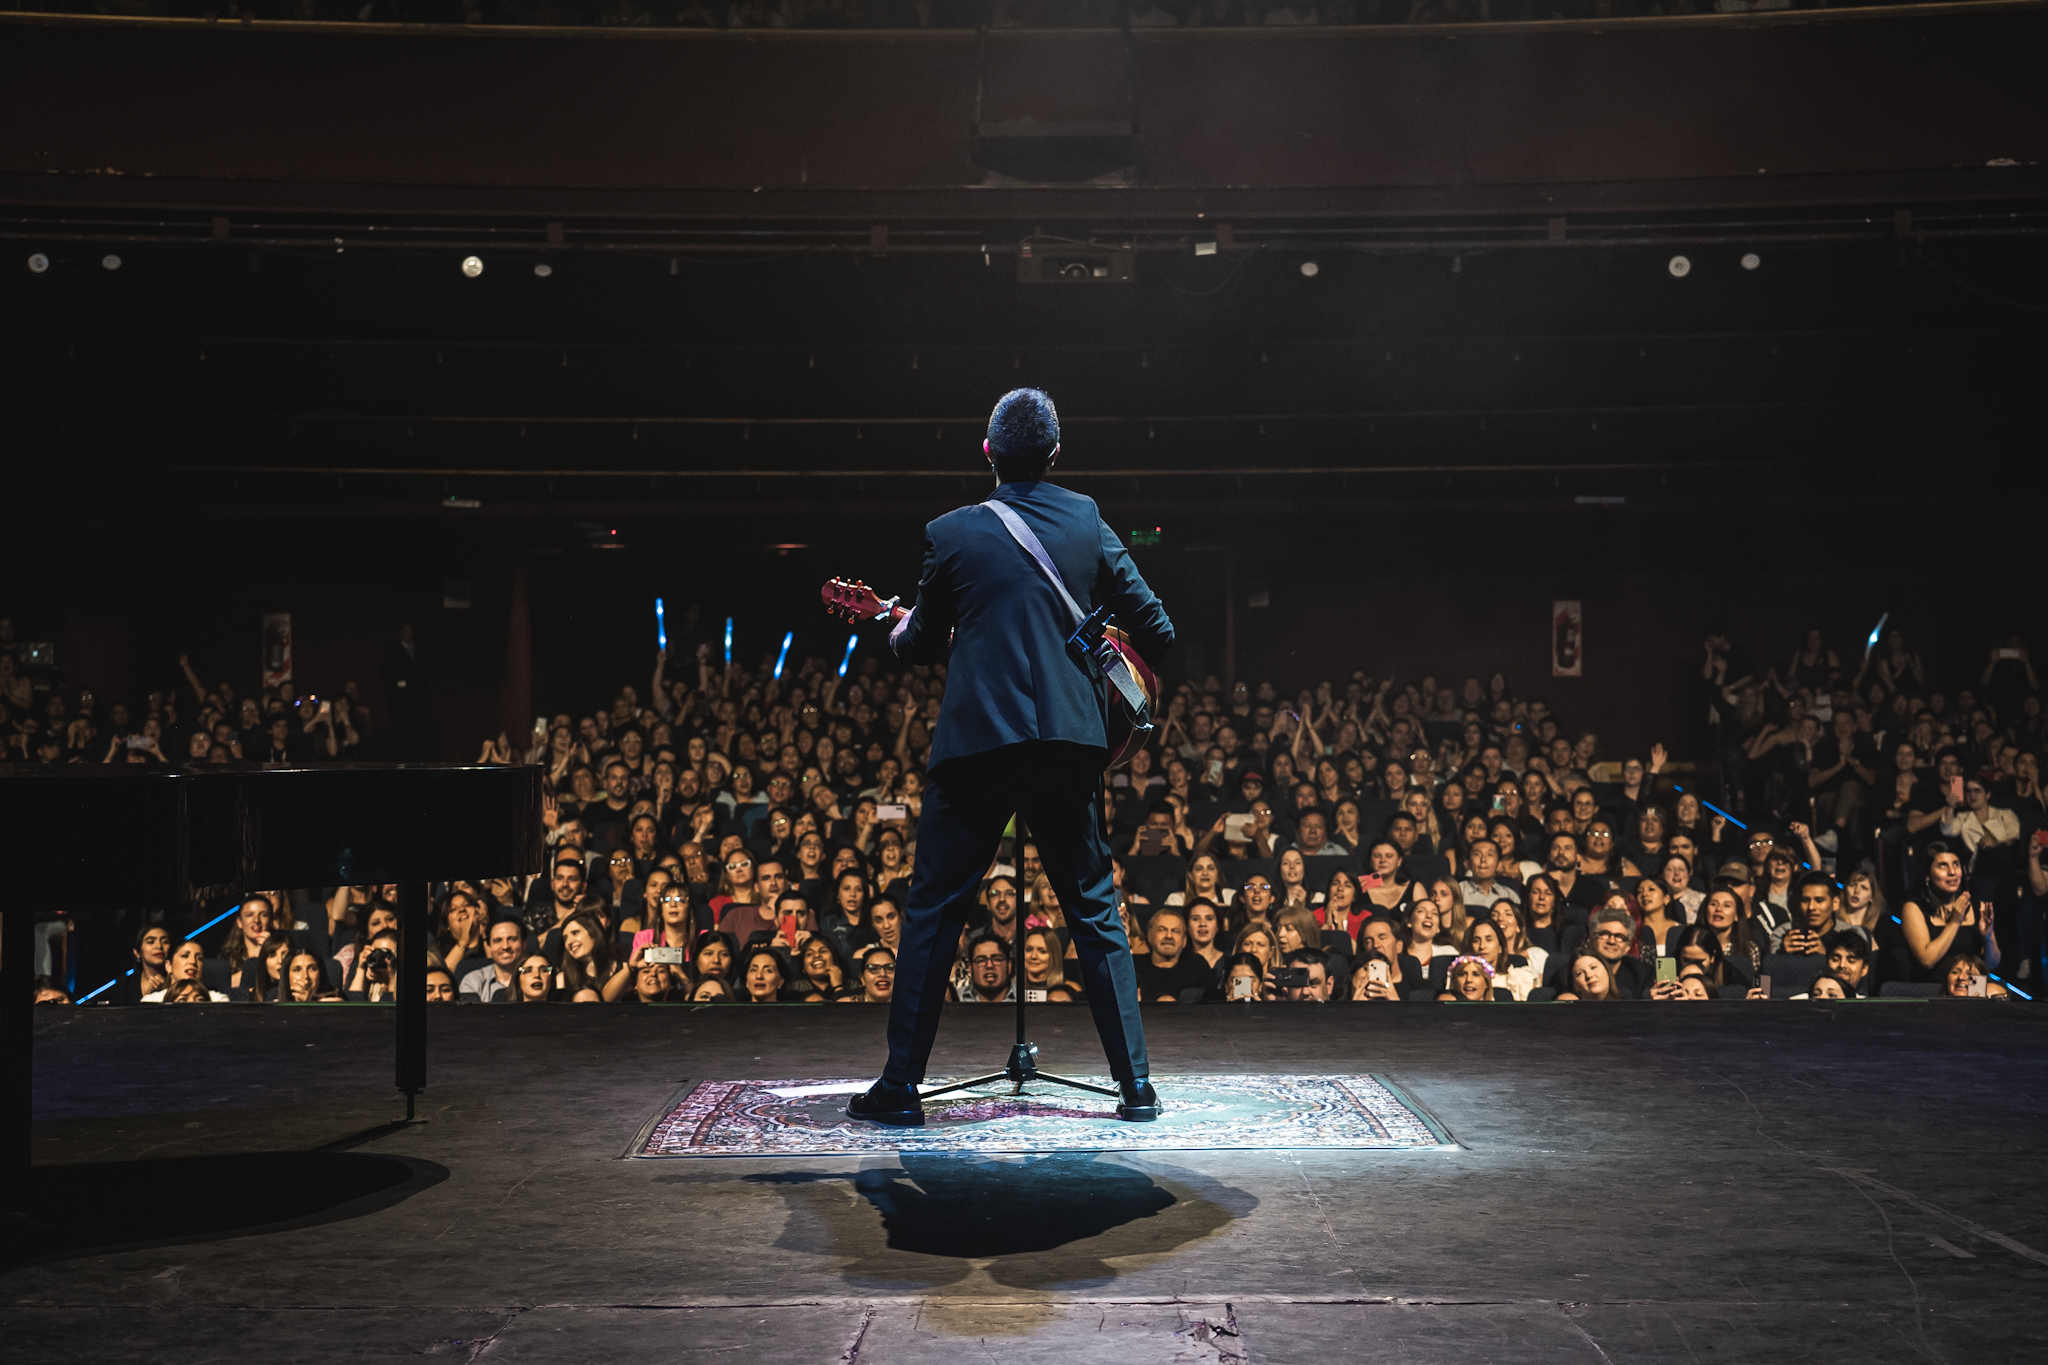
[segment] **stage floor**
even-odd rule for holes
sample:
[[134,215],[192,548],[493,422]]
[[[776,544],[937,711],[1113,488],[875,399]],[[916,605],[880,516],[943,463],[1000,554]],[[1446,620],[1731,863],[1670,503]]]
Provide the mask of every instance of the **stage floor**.
[[[1212,1006],[1147,1009],[1155,1076],[1170,1106],[1175,1072],[1381,1073],[1434,1114],[1459,1146],[1417,1151],[1190,1151],[778,1159],[624,1159],[649,1117],[689,1079],[853,1075],[881,1060],[881,1012],[840,1008],[437,1010],[422,1125],[394,1128],[390,1014],[365,1008],[40,1011],[36,1198],[71,1215],[56,1235],[10,1221],[0,1317],[9,1362],[363,1361],[423,1355],[464,1361],[1037,1362],[1589,1361],[2038,1361],[2048,1357],[2048,1009],[2013,1004],[1783,1004],[1501,1008]],[[934,1071],[963,1075],[1007,1055],[1009,1012],[954,1009],[945,1021]],[[1092,1073],[1101,1058],[1085,1011],[1046,1008],[1034,1015],[1045,1067]]]

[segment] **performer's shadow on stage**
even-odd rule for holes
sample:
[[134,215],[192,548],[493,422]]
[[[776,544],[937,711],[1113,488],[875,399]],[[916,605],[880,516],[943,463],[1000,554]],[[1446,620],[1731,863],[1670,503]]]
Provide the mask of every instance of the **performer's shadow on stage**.
[[815,1253],[824,1250],[854,1259],[841,1273],[861,1286],[938,1285],[967,1277],[983,1261],[991,1279],[1010,1287],[1075,1289],[1107,1284],[1120,1273],[1108,1260],[1161,1255],[1208,1237],[1257,1207],[1254,1195],[1178,1168],[1159,1178],[1123,1159],[1083,1152],[1009,1158],[946,1154],[904,1154],[899,1165],[876,1165],[850,1174],[784,1173],[747,1176],[749,1182],[782,1186],[791,1203],[790,1221],[777,1246]]

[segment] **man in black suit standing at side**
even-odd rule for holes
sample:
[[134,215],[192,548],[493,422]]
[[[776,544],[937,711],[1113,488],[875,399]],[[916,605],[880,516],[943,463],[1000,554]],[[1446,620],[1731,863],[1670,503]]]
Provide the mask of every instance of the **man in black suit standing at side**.
[[[1087,998],[1121,1097],[1118,1114],[1135,1122],[1156,1119],[1160,1106],[1150,1081],[1133,961],[1117,907],[1110,855],[1096,806],[1108,745],[1104,719],[1105,685],[1065,650],[1075,625],[1069,608],[1000,513],[985,504],[960,508],[930,523],[917,602],[891,633],[892,648],[904,662],[947,662],[948,674],[918,829],[916,868],[905,910],[889,1024],[890,1060],[875,1085],[847,1106],[853,1117],[906,1125],[922,1124],[921,1085],[965,920],[1012,814],[1023,815],[1073,936]],[[983,451],[999,483],[992,497],[1036,537],[1073,599],[1085,610],[1106,604],[1141,656],[1155,661],[1174,640],[1173,624],[1091,499],[1044,481],[1059,455],[1058,417],[1049,396],[1022,388],[1003,396],[993,411]]]

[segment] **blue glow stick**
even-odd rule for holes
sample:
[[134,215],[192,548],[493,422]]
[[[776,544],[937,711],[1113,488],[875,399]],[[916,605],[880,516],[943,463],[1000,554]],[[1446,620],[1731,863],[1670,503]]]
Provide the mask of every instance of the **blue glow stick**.
[[2031,1001],[2035,998],[2021,990],[2011,983],[1993,974],[1988,974],[1991,980],[2005,986],[2007,990],[2025,1000]]
[[[188,940],[196,937],[229,917],[238,913],[248,898],[242,898],[231,909],[214,918],[185,936]],[[78,999],[76,1003],[82,1004],[108,989],[126,976],[133,976],[137,968],[130,968],[120,976],[110,980],[86,995]]]
[[187,939],[193,938],[220,923],[231,916],[237,914],[244,904],[254,897],[246,897],[238,900],[232,908],[218,916],[186,935]]
[[665,652],[667,645],[665,623],[665,607],[663,598],[657,597],[655,603],[657,626],[658,647]]
[[112,979],[93,991],[79,998],[75,1003],[83,1004],[112,987],[126,977],[135,975],[137,968],[130,968],[124,973]]
[[[1696,796],[1702,806],[1720,816],[1733,824],[1739,829],[1747,831],[1748,826],[1727,812]],[[1684,795],[1685,788],[1674,786],[1674,791]]]
[[732,660],[733,628],[733,618],[728,617],[725,622],[724,645],[724,660],[726,668],[730,668]]
[[850,634],[837,676],[843,679],[847,673],[858,642],[858,633]]
[[786,660],[793,642],[793,630],[785,633],[773,671],[773,676],[777,681],[782,677]]
[[1866,662],[1876,645],[1880,641],[1882,632],[1890,614],[1886,612],[1881,616],[1879,621],[1869,634],[1866,644]]

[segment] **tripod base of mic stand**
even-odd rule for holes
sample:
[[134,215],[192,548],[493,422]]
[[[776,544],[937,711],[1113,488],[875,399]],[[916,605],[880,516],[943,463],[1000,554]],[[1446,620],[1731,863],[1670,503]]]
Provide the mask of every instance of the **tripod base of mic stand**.
[[920,1098],[926,1099],[954,1091],[971,1089],[1003,1080],[1012,1082],[1014,1095],[1020,1093],[1027,1082],[1044,1081],[1084,1091],[1121,1099],[1119,1090],[1040,1071],[1037,1066],[1038,1047],[1033,1043],[1019,1042],[1014,1045],[1004,1070],[937,1089],[920,1092]]

